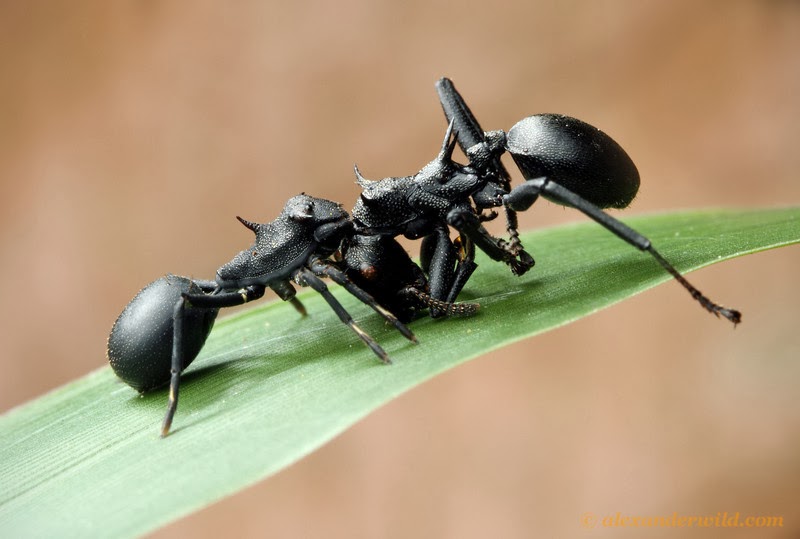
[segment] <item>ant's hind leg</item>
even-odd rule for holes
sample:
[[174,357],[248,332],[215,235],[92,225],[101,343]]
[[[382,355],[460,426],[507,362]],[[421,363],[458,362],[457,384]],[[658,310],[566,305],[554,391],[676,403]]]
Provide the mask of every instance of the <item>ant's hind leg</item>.
[[177,408],[180,380],[180,376],[184,364],[183,323],[185,315],[185,307],[186,301],[185,297],[180,297],[176,303],[173,312],[173,341],[170,384],[167,411],[162,423],[161,433],[161,437],[167,437]]
[[716,316],[721,316],[729,320],[735,325],[741,321],[741,313],[737,310],[726,308],[712,301],[704,295],[684,277],[659,253],[652,246],[650,240],[605,212],[599,207],[570,190],[543,177],[529,180],[524,184],[514,189],[510,194],[505,197],[506,204],[517,209],[523,209],[540,194],[557,203],[577,209],[631,245],[650,254],[661,266],[665,270],[682,285],[703,308]]
[[[210,310],[216,317],[216,311],[220,308],[243,304],[263,296],[265,290],[263,286],[253,285],[239,291],[221,294],[185,293],[177,300],[173,309],[173,326],[172,349],[168,405],[166,414],[162,423],[161,436],[164,437],[168,435],[177,409],[181,374],[183,370],[194,358],[202,346],[208,331],[200,331],[197,318],[192,315],[204,310],[207,314]],[[197,342],[198,336],[203,336],[198,346]],[[203,289],[203,282],[199,282],[198,287]],[[187,357],[187,347],[189,351]]]

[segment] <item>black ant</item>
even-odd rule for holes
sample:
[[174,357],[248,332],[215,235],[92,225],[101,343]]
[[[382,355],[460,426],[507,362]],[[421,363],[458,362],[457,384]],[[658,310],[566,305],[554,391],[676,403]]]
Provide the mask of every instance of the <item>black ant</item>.
[[[527,210],[541,196],[553,202],[579,210],[633,246],[650,254],[708,311],[738,324],[742,314],[712,302],[695,288],[653,248],[649,240],[601,209],[628,207],[639,189],[639,173],[627,153],[605,133],[579,120],[557,114],[540,114],[522,119],[507,132],[483,130],[450,80],[442,78],[436,85],[449,124],[438,156],[415,175],[368,181],[355,169],[362,192],[350,216],[337,203],[303,194],[289,199],[278,219],[264,225],[238,219],[257,236],[254,245],[220,268],[213,282],[168,275],[149,284],[127,306],[114,325],[108,343],[108,358],[117,376],[142,393],[170,383],[169,403],[160,434],[167,436],[177,407],[180,375],[201,350],[220,308],[243,304],[262,297],[268,287],[305,315],[292,283],[310,287],[322,295],[337,315],[384,363],[391,363],[384,349],[357,325],[320,278],[326,276],[370,307],[412,342],[417,340],[405,324],[426,309],[432,317],[473,314],[478,305],[454,302],[477,266],[474,261],[476,247],[509,266],[513,273],[520,276],[534,266],[534,258],[524,250],[518,235],[516,212]],[[493,237],[482,224],[497,217],[496,207],[504,211],[509,240]],[[527,181],[513,188],[500,157],[508,151]],[[395,238],[422,239],[420,265],[413,262]],[[457,142],[469,160],[469,165],[457,164],[451,157]],[[450,227],[459,234],[451,240]]]

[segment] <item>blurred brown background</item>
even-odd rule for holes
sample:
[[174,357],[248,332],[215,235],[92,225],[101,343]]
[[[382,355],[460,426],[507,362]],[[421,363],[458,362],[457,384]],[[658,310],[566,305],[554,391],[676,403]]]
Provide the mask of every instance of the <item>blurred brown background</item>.
[[[356,160],[367,177],[411,174],[436,155],[445,127],[432,83],[442,74],[453,78],[486,129],[505,128],[535,112],[564,112],[601,127],[625,147],[638,164],[644,184],[630,214],[690,207],[785,206],[800,201],[800,3],[787,1],[653,2],[376,2],[345,0],[334,2],[4,2],[0,7],[0,410],[6,410],[104,364],[105,338],[117,314],[140,287],[167,271],[208,278],[250,239],[233,216],[270,221],[288,197],[302,190],[352,205],[358,193],[350,169]],[[692,279],[709,295],[744,310],[744,323],[734,331],[700,311],[677,285],[669,284],[587,319],[456,369],[392,403],[316,453],[274,478],[167,528],[157,536],[215,537],[230,530],[247,537],[638,537],[643,530],[582,529],[582,514],[703,515],[722,511],[785,516],[784,528],[767,530],[648,530],[648,537],[789,537],[798,534],[800,414],[795,396],[800,378],[798,323],[800,249],[794,247],[741,259],[696,273]],[[524,229],[582,219],[576,213],[543,203],[524,217]]]

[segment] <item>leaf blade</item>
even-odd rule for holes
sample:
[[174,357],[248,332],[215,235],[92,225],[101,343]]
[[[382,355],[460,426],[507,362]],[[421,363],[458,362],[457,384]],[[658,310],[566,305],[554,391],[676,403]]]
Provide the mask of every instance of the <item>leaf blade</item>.
[[[157,429],[166,404],[164,390],[142,397],[117,381],[107,366],[2,416],[0,427],[0,529],[27,535],[104,535],[125,536],[141,534],[250,485],[300,459],[387,401],[437,374],[478,355],[580,318],[670,278],[645,254],[639,253],[596,225],[585,223],[528,234],[523,238],[537,258],[537,268],[519,280],[511,276],[505,267],[484,259],[461,299],[483,304],[477,319],[419,320],[412,325],[422,344],[414,347],[339,289],[336,294],[364,328],[383,344],[396,363],[391,368],[380,365],[317,297],[304,293],[311,317],[297,320],[291,307],[273,302],[219,321],[200,357],[184,375],[182,397],[172,436],[160,441]],[[717,210],[652,216],[625,220],[653,240],[655,247],[683,272],[737,256],[800,241],[800,208],[754,211]],[[699,308],[686,296],[686,309]]]

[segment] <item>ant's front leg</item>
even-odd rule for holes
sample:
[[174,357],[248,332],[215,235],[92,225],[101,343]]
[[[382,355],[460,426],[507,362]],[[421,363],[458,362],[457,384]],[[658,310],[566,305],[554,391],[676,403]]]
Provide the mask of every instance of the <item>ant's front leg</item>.
[[[457,248],[451,240],[448,228],[444,226],[436,226],[433,233],[423,237],[420,255],[421,268],[428,276],[430,296],[436,300],[447,302],[450,297],[456,298],[461,289],[456,287],[456,282],[460,282],[461,288],[477,266],[471,260],[459,261]],[[435,318],[445,316],[446,312],[435,307],[430,307],[430,317]],[[462,277],[458,277],[460,271]]]
[[458,296],[477,267],[478,265],[474,262],[475,256],[475,245],[469,238],[463,235],[460,235],[452,242],[458,253],[458,259],[453,281],[445,301],[451,304],[455,303]]
[[534,266],[535,262],[531,255],[521,248],[517,242],[517,248],[511,243],[506,242],[491,235],[482,225],[478,215],[469,209],[463,208],[456,208],[447,215],[448,224],[468,238],[491,258],[508,264],[515,275],[522,275]]

